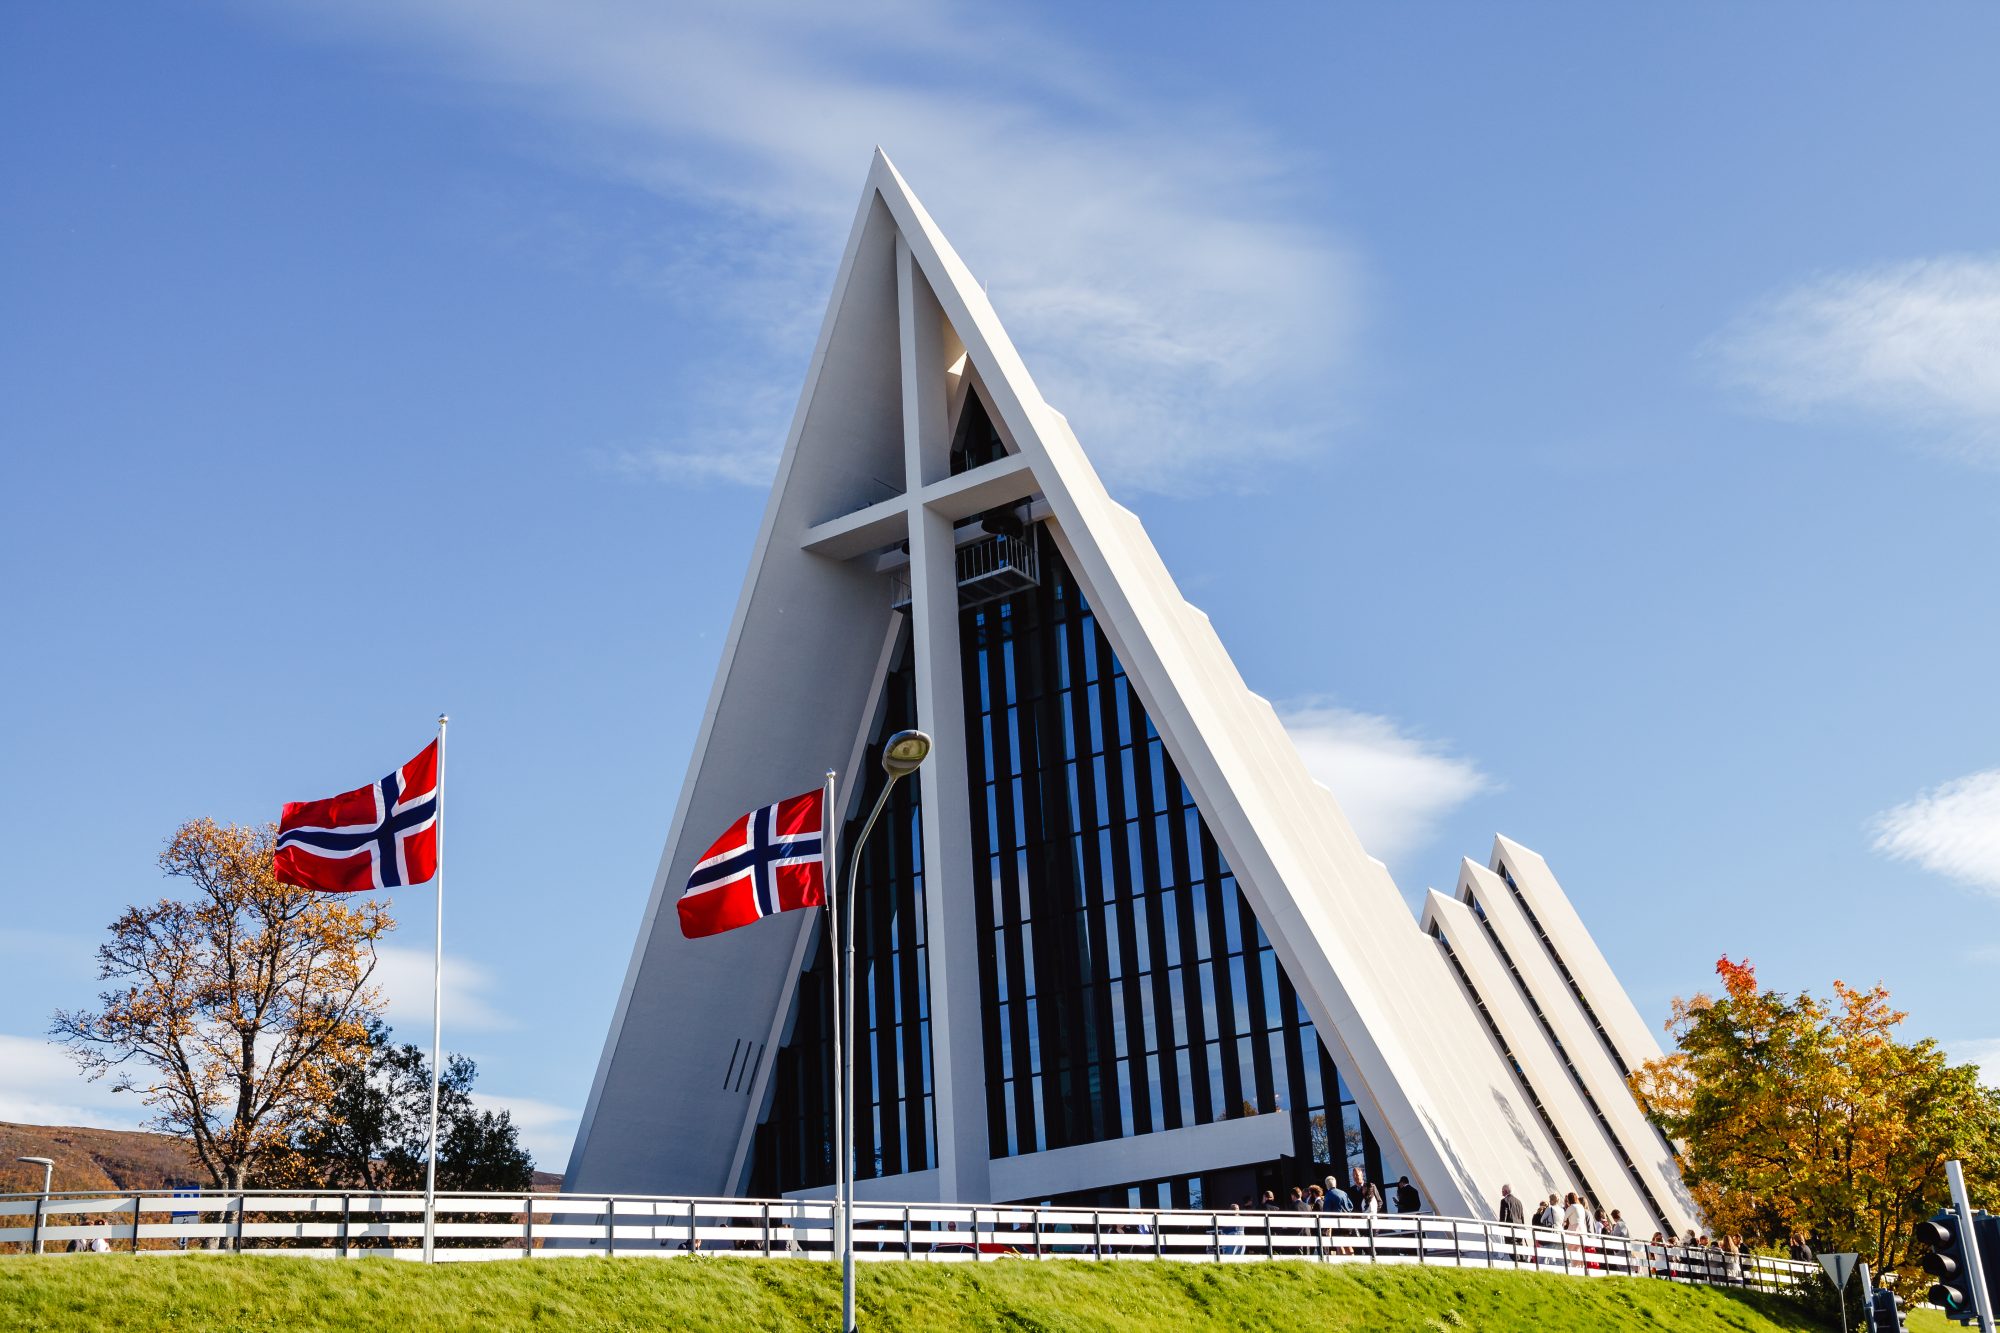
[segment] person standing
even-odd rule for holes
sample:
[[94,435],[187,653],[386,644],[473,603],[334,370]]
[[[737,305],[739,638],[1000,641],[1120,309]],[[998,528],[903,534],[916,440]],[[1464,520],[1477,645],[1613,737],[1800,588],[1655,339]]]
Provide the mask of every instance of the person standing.
[[1400,1177],[1394,1189],[1395,1208],[1398,1213],[1414,1213],[1420,1210],[1421,1204],[1419,1194],[1407,1176]]
[[1351,1186],[1349,1192],[1353,1199],[1356,1211],[1368,1214],[1378,1214],[1384,1211],[1384,1201],[1381,1191],[1374,1183],[1369,1181],[1363,1168],[1356,1166],[1351,1169]]
[[1582,1234],[1589,1230],[1589,1215],[1579,1196],[1573,1192],[1565,1195],[1560,1226],[1566,1231]]
[[[1526,1212],[1522,1200],[1512,1192],[1510,1185],[1503,1184],[1497,1209],[1498,1219],[1503,1225],[1514,1227],[1524,1226],[1526,1219]],[[1521,1245],[1521,1235],[1511,1231],[1506,1234],[1506,1243],[1511,1263],[1518,1268]]]

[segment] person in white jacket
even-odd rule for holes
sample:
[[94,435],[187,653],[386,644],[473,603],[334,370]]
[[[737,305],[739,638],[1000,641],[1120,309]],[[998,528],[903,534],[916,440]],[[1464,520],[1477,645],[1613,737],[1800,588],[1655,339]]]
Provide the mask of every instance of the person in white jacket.
[[1592,1229],[1589,1212],[1577,1194],[1569,1193],[1565,1198],[1561,1225],[1564,1230],[1581,1234],[1588,1234]]

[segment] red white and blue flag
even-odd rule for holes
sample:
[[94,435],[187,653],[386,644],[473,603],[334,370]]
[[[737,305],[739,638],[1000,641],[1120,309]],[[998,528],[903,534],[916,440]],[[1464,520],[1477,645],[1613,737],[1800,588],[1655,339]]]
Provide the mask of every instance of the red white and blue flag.
[[751,923],[774,913],[822,905],[825,899],[823,836],[823,792],[815,791],[772,804],[740,817],[702,854],[689,877],[678,911],[684,938],[708,936]]
[[436,876],[438,857],[438,743],[434,741],[410,761],[377,783],[322,800],[286,803],[281,816],[274,862],[276,877],[284,883],[325,892],[366,892],[422,883]]

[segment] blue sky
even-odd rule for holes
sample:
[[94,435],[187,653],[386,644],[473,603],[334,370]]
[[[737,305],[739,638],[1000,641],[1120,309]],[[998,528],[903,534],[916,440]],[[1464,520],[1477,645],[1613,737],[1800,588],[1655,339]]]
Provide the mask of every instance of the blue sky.
[[[9,7],[0,17],[0,544],[6,575],[0,1119],[132,1123],[139,1110],[76,1078],[40,1037],[50,1010],[92,995],[91,947],[121,905],[166,890],[152,863],[171,828],[196,814],[244,823],[380,775],[452,712],[448,1044],[480,1059],[482,1089],[518,1112],[544,1165],[559,1169],[595,1063],[870,148],[884,145],[988,289],[1038,379],[1174,570],[1413,899],[1503,831],[1546,854],[1647,1016],[1702,985],[1725,950],[1785,989],[1886,981],[1919,1032],[2000,1069],[2000,224],[1991,7],[1460,5],[962,7],[894,1],[813,7],[401,3]],[[429,897],[411,893],[385,975],[406,1033],[427,1026]]]

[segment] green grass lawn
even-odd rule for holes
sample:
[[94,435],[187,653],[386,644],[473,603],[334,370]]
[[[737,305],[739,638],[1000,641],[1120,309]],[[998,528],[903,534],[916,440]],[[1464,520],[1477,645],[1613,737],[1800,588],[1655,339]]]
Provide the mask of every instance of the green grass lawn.
[[[837,1326],[839,1270],[823,1263],[722,1258],[580,1258],[425,1266],[390,1261],[216,1256],[72,1256],[0,1259],[0,1329],[68,1333],[113,1329],[208,1333],[383,1330],[483,1333],[533,1326],[556,1329],[823,1330]],[[1828,1329],[1782,1298],[1644,1279],[1580,1278],[1427,1267],[1286,1263],[1221,1266],[1007,1260],[984,1264],[870,1263],[860,1269],[863,1326],[935,1330],[1368,1330],[1505,1330],[1509,1333],[1583,1333],[1651,1329],[1690,1333]]]

